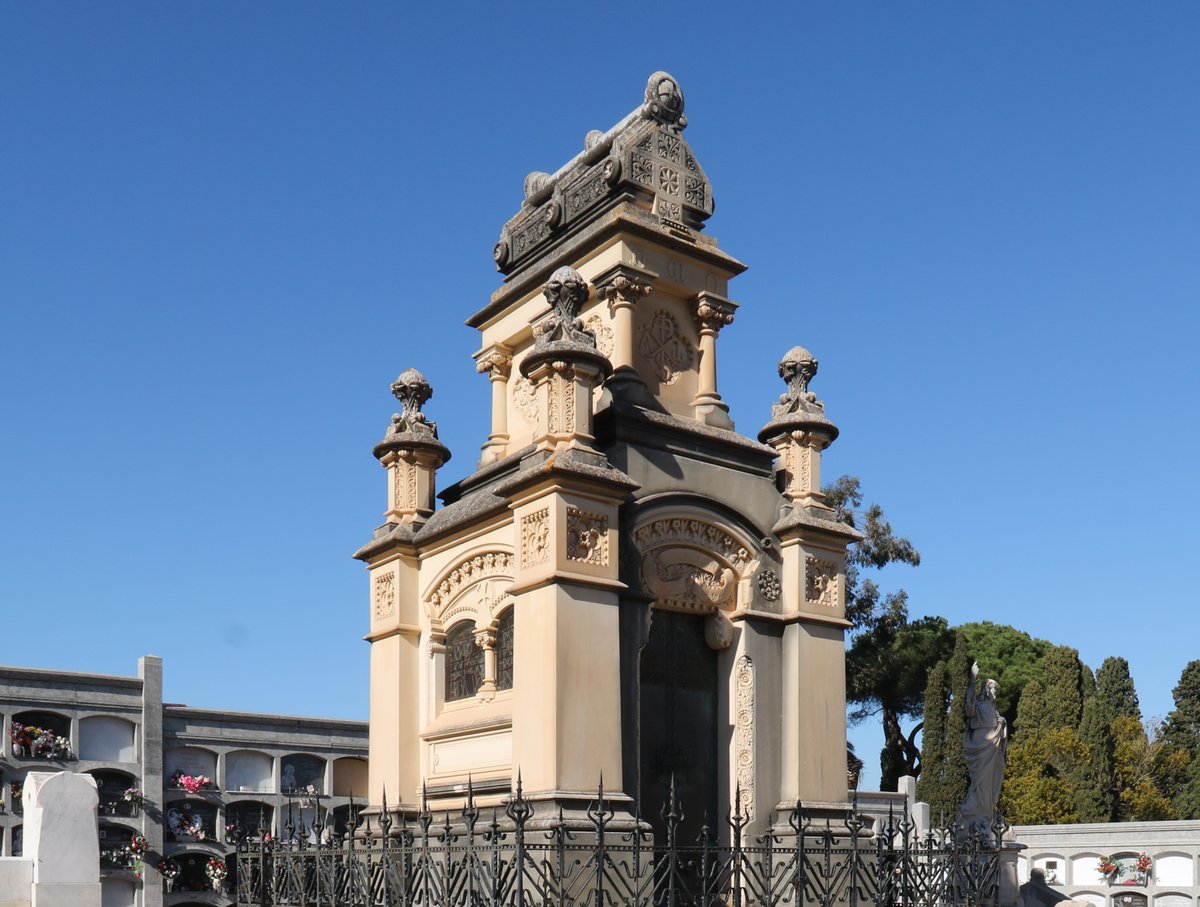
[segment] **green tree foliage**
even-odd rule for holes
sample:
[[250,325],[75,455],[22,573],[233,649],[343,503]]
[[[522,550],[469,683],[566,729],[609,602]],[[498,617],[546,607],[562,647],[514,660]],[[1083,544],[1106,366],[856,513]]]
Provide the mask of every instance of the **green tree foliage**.
[[1015,725],[1011,730],[1014,737],[1030,736],[1047,730],[1045,699],[1045,688],[1039,680],[1035,679],[1027,683],[1021,693],[1018,705]]
[[1053,646],[1043,659],[1045,724],[1048,728],[1076,731],[1082,720],[1084,684],[1084,670],[1076,649],[1065,646]]
[[958,807],[966,797],[969,785],[969,775],[963,748],[963,735],[967,725],[964,704],[972,661],[968,654],[966,635],[960,632],[955,635],[953,653],[948,663],[948,681],[950,693],[950,702],[946,722],[944,768],[941,776],[943,801],[952,805],[945,817],[951,820],[956,817]]
[[929,673],[924,702],[924,716],[920,765],[921,771],[917,786],[917,798],[929,804],[933,816],[953,816],[958,804],[948,804],[943,795],[946,751],[947,713],[950,695],[947,662],[939,661]]
[[1130,672],[1128,661],[1124,657],[1110,656],[1104,660],[1096,674],[1097,691],[1099,702],[1108,723],[1118,716],[1133,717],[1140,723],[1142,719],[1138,698]]
[[1187,769],[1189,758],[1186,752],[1169,744],[1162,736],[1152,737],[1137,719],[1129,716],[1119,716],[1112,721],[1113,748],[1113,771],[1118,794],[1116,812],[1118,821],[1150,821],[1176,818],[1176,813],[1170,797],[1166,792],[1170,785],[1170,779],[1180,776]]
[[1108,822],[1114,819],[1114,800],[1113,743],[1107,705],[1098,694],[1088,698],[1084,704],[1083,715],[1078,736],[1086,748],[1085,760],[1071,770],[1067,777],[1075,784],[1072,794],[1075,811],[1083,822]]
[[1174,810],[1181,819],[1200,819],[1200,660],[1194,660],[1184,667],[1179,681],[1173,690],[1175,706],[1163,723],[1162,737],[1170,747],[1177,764],[1185,754],[1189,763],[1180,769],[1171,786]]
[[920,565],[920,554],[908,539],[897,536],[878,503],[863,507],[861,484],[857,477],[843,476],[822,490],[837,519],[861,531],[864,537],[847,552],[846,579],[846,608],[851,627],[847,666],[847,699],[854,706],[848,717],[853,724],[871,715],[881,715],[885,737],[881,757],[881,789],[894,790],[900,774],[919,774],[919,753],[914,741],[919,725],[905,734],[900,720],[921,717],[928,670],[949,647],[949,631],[943,618],[929,618],[909,623],[905,591],[884,592],[864,571],[875,571],[894,563]]
[[1069,777],[1074,767],[1087,759],[1087,748],[1073,730],[1059,728],[1027,734],[1009,748],[1005,781],[1001,792],[1000,811],[1008,821],[1014,824],[1060,824],[1080,821],[1073,784]]
[[1017,715],[1018,701],[1025,686],[1032,680],[1042,678],[1042,659],[1052,646],[1050,642],[1035,638],[1010,626],[984,622],[962,624],[957,629],[965,634],[969,651],[980,666],[980,678],[995,678],[999,686],[997,701],[999,709],[1013,726]]

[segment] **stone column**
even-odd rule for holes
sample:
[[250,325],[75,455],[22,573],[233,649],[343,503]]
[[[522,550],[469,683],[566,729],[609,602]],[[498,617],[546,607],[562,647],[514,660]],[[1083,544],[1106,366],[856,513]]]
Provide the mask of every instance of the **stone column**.
[[481,699],[492,699],[497,689],[495,682],[496,674],[496,656],[495,647],[496,639],[495,632],[491,626],[475,631],[474,638],[477,647],[483,651],[484,657],[484,679],[479,688],[478,693]]
[[718,427],[732,428],[733,424],[728,415],[728,406],[722,401],[717,389],[716,344],[717,335],[722,327],[732,323],[737,304],[712,292],[702,291],[695,298],[697,319],[700,333],[697,393],[693,401],[697,420]]
[[500,344],[496,344],[476,355],[477,369],[480,373],[487,373],[491,386],[491,430],[479,461],[480,466],[502,459],[507,454],[507,447],[510,437],[508,430],[508,382],[511,374],[512,350]]
[[612,319],[613,349],[611,360],[613,372],[607,383],[618,395],[628,397],[648,396],[644,382],[634,365],[634,305],[651,292],[651,286],[657,275],[627,264],[619,264],[598,275],[594,282],[599,297],[607,301]]

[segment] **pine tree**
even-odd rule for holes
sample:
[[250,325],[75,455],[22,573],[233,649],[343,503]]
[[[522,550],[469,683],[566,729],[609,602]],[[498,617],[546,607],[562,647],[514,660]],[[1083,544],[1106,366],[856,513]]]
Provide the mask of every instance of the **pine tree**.
[[943,796],[946,752],[947,711],[949,695],[947,662],[939,661],[930,672],[924,700],[924,724],[922,732],[921,769],[917,789],[917,799],[929,803],[932,816],[951,815],[958,804],[947,805]]

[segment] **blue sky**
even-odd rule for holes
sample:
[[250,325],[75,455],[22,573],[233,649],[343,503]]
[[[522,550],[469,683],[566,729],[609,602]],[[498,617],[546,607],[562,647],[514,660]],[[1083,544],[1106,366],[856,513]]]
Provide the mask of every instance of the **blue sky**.
[[[1129,657],[1146,714],[1165,714],[1182,666],[1200,654],[1196,631],[1196,339],[1200,325],[1200,7],[1190,3],[651,5],[478,4],[442,8],[384,3],[23,4],[0,4],[0,509],[0,579],[5,663],[128,674],[145,651],[165,656],[167,698],[199,706],[366,717],[366,575],[350,557],[384,510],[384,476],[369,453],[395,407],[387,385],[406,366],[421,368],[436,388],[428,410],[454,454],[442,484],[469,472],[487,432],[488,387],[469,359],[476,337],[463,323],[498,284],[489,253],[529,170],[552,170],[636,105],[649,72],[670,70],[686,92],[689,140],[714,184],[717,208],[708,229],[751,268],[730,287],[742,309],[719,341],[720,387],[741,430],[754,435],[779,391],[775,360],[800,342],[822,361],[815,387],[844,434],[826,456],[826,474],[855,473],[925,559],[879,579],[908,589],[913,613],[1004,622],[1078,650],[1093,667],[1111,653]],[[873,769],[877,728],[855,734]]]

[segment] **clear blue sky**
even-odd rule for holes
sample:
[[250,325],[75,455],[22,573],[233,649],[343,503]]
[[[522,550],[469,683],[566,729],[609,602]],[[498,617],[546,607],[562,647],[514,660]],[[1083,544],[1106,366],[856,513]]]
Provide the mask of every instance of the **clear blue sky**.
[[[167,698],[199,706],[366,717],[367,583],[352,554],[384,510],[384,476],[369,452],[395,407],[387,385],[406,366],[424,370],[436,389],[428,409],[454,453],[442,484],[469,471],[487,431],[488,387],[469,359],[476,337],[462,324],[498,283],[489,252],[529,170],[552,170],[635,105],[651,70],[674,72],[686,93],[689,138],[716,189],[711,233],[752,268],[731,287],[742,309],[720,338],[721,389],[741,430],[754,434],[779,391],[774,362],[794,342],[809,346],[822,362],[815,387],[844,433],[826,457],[826,474],[855,473],[925,560],[880,579],[909,589],[913,613],[1001,621],[1077,649],[1093,668],[1110,653],[1128,656],[1146,714],[1164,714],[1183,665],[1200,655],[1196,620],[1197,382],[1200,270],[1200,7],[1194,3],[884,3],[759,5],[279,3],[0,4],[0,591],[5,663],[129,674],[145,651],[165,656]],[[877,728],[855,735],[874,773]]]

